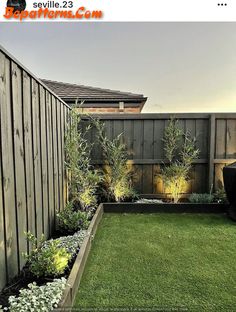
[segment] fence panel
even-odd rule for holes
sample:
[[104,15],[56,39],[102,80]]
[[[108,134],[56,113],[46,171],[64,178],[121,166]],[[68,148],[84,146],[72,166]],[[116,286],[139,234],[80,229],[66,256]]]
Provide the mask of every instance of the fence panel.
[[19,273],[25,262],[21,252],[28,252],[30,247],[25,238],[24,231],[29,231],[39,237],[43,232],[47,238],[52,231],[55,223],[55,213],[63,207],[66,200],[64,187],[66,176],[64,165],[64,140],[67,123],[65,115],[69,114],[70,108],[22,65],[0,46],[0,277],[0,290],[15,276]]
[[[191,136],[196,138],[196,144],[200,151],[199,159],[194,162],[190,181],[186,188],[184,193],[187,194],[194,192],[208,192],[213,187],[216,189],[223,186],[222,181],[222,169],[225,164],[232,162],[236,159],[236,114],[223,114],[142,114],[136,115],[131,114],[109,115],[94,115],[94,117],[99,118],[105,125],[106,134],[108,138],[113,138],[118,134],[123,133],[124,142],[126,143],[129,157],[129,162],[132,165],[134,174],[133,179],[134,186],[138,193],[146,195],[155,195],[161,197],[165,196],[165,190],[160,175],[161,168],[166,161],[164,157],[163,140],[164,130],[172,116],[179,120],[179,127],[183,130],[189,132]],[[94,148],[92,152],[92,163],[102,165],[104,161],[102,158],[101,150]],[[96,142],[96,130],[91,133],[86,136],[92,142]]]

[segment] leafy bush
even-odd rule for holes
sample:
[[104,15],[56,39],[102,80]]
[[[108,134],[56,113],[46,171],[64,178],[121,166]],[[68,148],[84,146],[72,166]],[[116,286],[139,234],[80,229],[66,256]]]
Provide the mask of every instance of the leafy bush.
[[87,212],[81,211],[80,210],[76,211],[73,208],[73,202],[69,202],[63,210],[57,214],[58,225],[58,230],[62,232],[71,233],[73,233],[77,231],[87,229],[89,225],[88,216]]
[[[73,235],[63,236],[54,240],[55,241],[57,242],[59,248],[65,248],[67,252],[72,256],[70,257],[74,257],[77,253],[85,237],[87,232],[85,231],[80,231],[78,232],[77,232]],[[44,242],[44,247],[47,247],[51,240]]]
[[106,137],[104,131],[104,124],[100,123],[99,121],[95,120],[94,122],[97,128],[99,141],[101,145],[103,153],[105,164],[103,168],[104,177],[103,178],[103,182],[105,187],[107,200],[114,200],[118,202],[124,200],[128,198],[133,198],[136,194],[132,186],[131,178],[132,174],[131,168],[127,165],[128,156],[125,144],[122,141],[121,134],[111,140]]
[[66,281],[65,277],[60,279],[56,279],[55,278],[53,282],[49,282],[45,285],[41,286],[37,286],[35,282],[28,285],[28,289],[21,289],[18,297],[12,296],[9,297],[9,304],[10,304],[9,308],[4,308],[5,311],[18,312],[41,312],[45,311],[46,312],[53,311],[53,309],[57,307],[62,297],[63,292],[66,286]]
[[[163,181],[167,193],[170,193],[171,198],[175,204],[178,202],[180,197],[183,192],[189,178],[189,174],[191,169],[193,160],[199,156],[199,150],[195,146],[195,138],[192,139],[188,132],[184,133],[178,126],[178,122],[176,119],[172,118],[169,122],[168,126],[165,129],[163,141],[164,145],[165,156],[169,163],[162,168],[160,175]],[[183,138],[183,144],[180,142]]]
[[223,187],[221,188],[219,188],[214,194],[214,201],[218,203],[227,204],[228,204],[228,201],[227,196]]
[[97,202],[96,193],[98,185],[101,180],[101,176],[99,171],[93,169],[90,163],[90,156],[92,147],[85,138],[86,134],[90,129],[90,126],[87,127],[84,132],[81,129],[81,119],[79,114],[74,110],[72,110],[71,115],[70,126],[67,130],[65,141],[66,162],[66,166],[69,172],[69,199],[75,206],[78,202],[80,207],[83,210],[87,210],[91,207],[95,206]]
[[40,241],[37,248],[37,239],[32,233],[27,233],[27,238],[32,244],[32,250],[29,255],[25,254],[25,256],[28,262],[30,272],[37,277],[54,277],[59,276],[63,274],[68,265],[69,260],[71,259],[71,255],[67,251],[65,247],[59,247],[59,242],[56,240],[51,240],[46,242],[45,243],[43,237]]
[[212,203],[214,200],[214,195],[207,193],[192,193],[189,198],[189,201],[192,203]]

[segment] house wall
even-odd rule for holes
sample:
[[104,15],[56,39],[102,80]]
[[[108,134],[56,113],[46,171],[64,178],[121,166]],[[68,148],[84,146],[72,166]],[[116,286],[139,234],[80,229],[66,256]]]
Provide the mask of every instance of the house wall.
[[83,108],[78,109],[79,111],[83,113],[100,114],[111,114],[118,113],[135,114],[140,113],[141,111],[140,107],[125,107],[124,110],[121,111],[119,108],[109,107],[95,107],[93,108]]

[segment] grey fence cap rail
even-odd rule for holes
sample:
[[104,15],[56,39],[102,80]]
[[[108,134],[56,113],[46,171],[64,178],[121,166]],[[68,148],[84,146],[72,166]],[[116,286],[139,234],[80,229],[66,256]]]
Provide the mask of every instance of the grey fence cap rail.
[[[150,113],[128,114],[119,114],[121,113],[113,114],[91,114],[93,117],[98,118],[104,120],[126,120],[124,119],[133,120],[145,120],[150,119],[148,120],[155,119],[153,120],[162,119],[168,119],[172,117],[174,117],[178,119],[208,119],[213,115],[217,119],[222,119],[226,118],[231,119],[236,119],[236,113],[233,113],[228,112],[224,113]],[[90,117],[85,114],[83,118],[84,120],[89,119],[89,118]]]

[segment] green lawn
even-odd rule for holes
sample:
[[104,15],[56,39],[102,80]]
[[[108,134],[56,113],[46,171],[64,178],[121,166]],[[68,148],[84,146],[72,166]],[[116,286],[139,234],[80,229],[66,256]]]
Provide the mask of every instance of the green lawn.
[[112,311],[130,311],[138,307],[140,311],[155,311],[168,311],[172,308],[191,311],[236,311],[236,225],[221,215],[185,214],[105,214],[97,232],[77,296],[75,306],[80,311],[93,311],[92,307],[96,307],[98,311],[110,311],[110,307],[119,308]]

